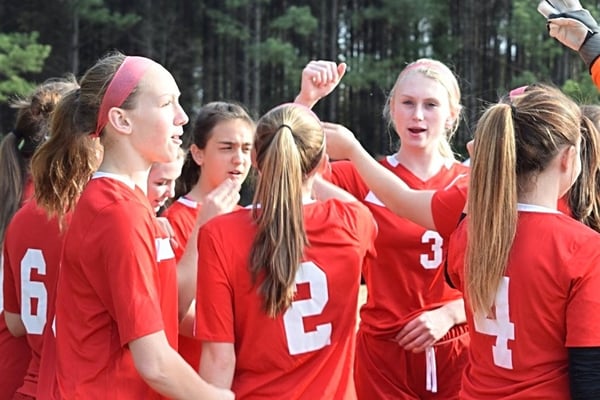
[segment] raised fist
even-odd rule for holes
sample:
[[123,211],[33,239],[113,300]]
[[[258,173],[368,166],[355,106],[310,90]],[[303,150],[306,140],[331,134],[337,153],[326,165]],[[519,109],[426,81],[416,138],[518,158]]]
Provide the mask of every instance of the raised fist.
[[548,29],[550,36],[556,39],[566,46],[578,52],[589,68],[600,54],[600,38],[597,34],[600,30],[600,28],[595,20],[587,10],[583,8],[578,0],[572,0],[568,1],[562,0],[542,0],[538,6],[538,11],[547,18]]

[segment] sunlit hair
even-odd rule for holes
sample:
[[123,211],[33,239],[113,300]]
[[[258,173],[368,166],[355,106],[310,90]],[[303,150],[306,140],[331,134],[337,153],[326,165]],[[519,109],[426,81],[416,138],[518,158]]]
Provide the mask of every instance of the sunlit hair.
[[255,281],[264,277],[259,290],[264,299],[265,312],[272,317],[289,307],[294,297],[294,285],[295,277],[308,242],[304,228],[302,191],[304,182],[317,167],[324,156],[324,134],[319,120],[308,108],[293,104],[286,104],[270,110],[258,121],[255,142],[257,168],[260,174],[254,198],[252,215],[257,225],[257,233],[252,246],[250,258],[251,271]]
[[499,103],[488,108],[478,122],[475,134],[474,153],[471,162],[471,170],[468,200],[468,238],[466,264],[466,292],[468,301],[475,313],[487,314],[491,309],[500,281],[504,275],[510,251],[515,236],[518,215],[517,208],[518,195],[531,189],[536,183],[536,177],[547,167],[560,151],[569,146],[577,146],[581,136],[580,130],[581,112],[578,106],[558,89],[544,85],[530,86],[521,94],[506,102]]
[[600,125],[600,106],[596,105],[585,105],[580,107],[583,114],[581,131],[582,135],[581,157],[582,167],[581,173],[567,194],[568,204],[574,218],[595,230],[600,232],[600,135],[599,131]]
[[449,143],[457,129],[459,124],[462,107],[460,103],[461,97],[461,93],[459,85],[455,75],[444,63],[436,60],[426,58],[422,58],[407,65],[400,73],[392,89],[389,94],[384,107],[383,114],[384,118],[396,129],[390,110],[394,95],[400,83],[414,74],[419,73],[436,81],[444,87],[448,95],[449,106],[451,112],[455,117],[452,126],[446,127],[446,132],[445,139],[440,141],[440,154],[447,158],[455,158],[454,154]]
[[24,195],[24,187],[28,179],[31,157],[34,152],[49,135],[49,123],[50,117],[60,99],[65,93],[78,87],[77,83],[74,77],[70,75],[64,78],[53,78],[46,81],[35,88],[31,94],[23,98],[17,98],[10,103],[11,107],[17,110],[16,120],[14,129],[4,137],[0,145],[0,197],[2,201],[2,207],[0,207],[0,246],[3,241],[5,231],[10,221],[20,206]]
[[[193,143],[200,149],[204,149],[213,134],[213,129],[219,124],[226,121],[239,120],[246,122],[253,131],[255,123],[244,107],[235,103],[217,101],[208,103],[201,108],[194,122],[189,142],[186,146],[187,150]],[[190,151],[188,151],[184,164],[180,178],[176,181],[175,199],[188,193],[199,180],[201,172],[201,167],[194,160]]]
[[[95,132],[100,105],[106,89],[116,71],[126,58],[122,53],[112,53],[101,59],[85,73],[80,83],[80,89],[74,90],[65,95],[58,105],[52,119],[50,139],[41,146],[32,159],[32,173],[36,190],[36,201],[51,215],[55,215],[60,218],[73,209],[85,185],[99,165],[98,154],[98,143],[90,135]],[[137,91],[134,90],[120,108],[128,109],[133,107]]]

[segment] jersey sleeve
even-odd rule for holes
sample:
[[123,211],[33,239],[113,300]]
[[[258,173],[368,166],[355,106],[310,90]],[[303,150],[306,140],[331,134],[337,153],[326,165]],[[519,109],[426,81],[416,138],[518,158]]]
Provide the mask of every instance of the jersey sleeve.
[[360,271],[366,271],[372,268],[372,266],[377,264],[376,262],[377,254],[375,246],[375,242],[378,232],[377,224],[373,216],[367,207],[360,203],[355,203],[359,208],[359,212],[357,218],[359,221],[359,231],[361,243],[364,247],[364,256]]
[[219,217],[210,221],[200,229],[198,236],[198,251],[199,255],[198,262],[196,305],[196,338],[205,341],[234,343],[234,314],[233,289],[227,271],[228,262],[224,259],[223,242],[211,231],[214,224],[219,222]]
[[599,91],[600,89],[600,58],[597,58],[595,62],[593,64],[590,71],[592,80],[598,89]]
[[187,242],[188,238],[185,233],[181,225],[181,222],[176,213],[170,213],[165,216],[169,221],[173,230],[174,236],[177,246],[173,248],[176,260],[179,261],[183,255]]
[[600,347],[600,250],[600,244],[598,240],[590,241],[585,244],[586,249],[580,249],[576,255],[576,260],[570,263],[576,270],[567,303],[566,316],[567,335],[565,345],[569,347]]
[[17,295],[15,277],[13,269],[17,266],[14,266],[15,261],[11,260],[7,249],[10,245],[10,227],[5,238],[3,253],[3,292],[3,309],[11,313],[19,314],[20,312],[19,300]]
[[330,164],[330,174],[324,176],[330,181],[330,182],[345,190],[351,194],[358,198],[363,198],[367,191],[366,185],[358,173],[358,172],[352,163],[348,161],[337,161]]
[[446,280],[449,280],[448,284],[457,289],[463,292],[463,279],[466,251],[467,229],[467,224],[465,220],[463,220],[451,235],[448,242],[448,250],[445,265],[445,275]]
[[364,247],[364,254],[368,257],[366,258],[375,257],[375,241],[378,231],[377,224],[372,214],[368,208],[361,203],[357,202],[352,202],[351,204],[357,208],[356,217],[357,229],[356,231],[360,233],[360,237],[362,244]]
[[431,209],[434,222],[437,232],[445,239],[449,238],[460,222],[461,216],[466,204],[468,187],[468,177],[462,176],[452,184],[444,189],[435,192],[431,201]]
[[159,282],[155,241],[156,231],[151,215],[139,204],[130,201],[130,204],[109,207],[99,216],[103,222],[91,238],[98,243],[101,262],[100,266],[93,262],[89,263],[86,273],[91,284],[118,326],[121,343],[123,345],[149,334],[164,330],[163,316],[160,307]]

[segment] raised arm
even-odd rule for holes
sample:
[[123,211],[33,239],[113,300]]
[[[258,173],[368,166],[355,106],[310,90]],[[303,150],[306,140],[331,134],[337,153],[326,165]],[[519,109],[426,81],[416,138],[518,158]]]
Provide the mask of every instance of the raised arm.
[[199,214],[194,227],[187,242],[185,250],[180,260],[177,265],[177,273],[179,293],[178,302],[179,317],[180,321],[185,317],[196,294],[197,268],[198,259],[197,242],[198,230],[202,225],[215,216],[232,211],[239,202],[239,198],[240,184],[236,181],[227,179],[205,197],[202,208]]
[[600,28],[597,23],[588,10],[584,9],[578,0],[542,0],[538,6],[538,11],[547,18],[548,29],[550,36],[556,39],[564,45],[578,52],[588,67],[595,85],[600,89],[600,63],[595,63],[600,55]]
[[331,93],[338,85],[345,73],[347,67],[345,63],[336,64],[336,62],[319,60],[317,61],[310,61],[305,67],[302,72],[301,81],[301,89],[294,102],[305,106],[311,108],[322,98]]
[[327,153],[331,159],[348,159],[352,162],[367,185],[374,193],[391,211],[400,216],[408,219],[428,229],[436,230],[431,209],[431,201],[435,191],[416,190],[412,189],[403,181],[375,160],[369,154],[361,145],[350,130],[341,125],[332,123],[323,123],[327,142]]

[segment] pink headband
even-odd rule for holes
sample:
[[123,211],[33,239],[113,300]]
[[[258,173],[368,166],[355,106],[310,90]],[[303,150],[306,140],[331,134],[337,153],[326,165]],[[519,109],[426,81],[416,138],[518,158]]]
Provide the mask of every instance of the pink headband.
[[429,59],[419,59],[407,65],[402,71],[399,75],[403,75],[408,72],[420,68],[424,68],[432,70],[443,76],[446,82],[442,82],[445,87],[447,82],[452,85],[452,88],[447,88],[448,91],[452,90],[456,93],[453,94],[459,98],[460,89],[457,84],[456,78],[452,71],[441,62]]
[[511,101],[515,98],[514,97],[521,95],[525,92],[528,87],[528,85],[527,85],[512,89],[509,93],[509,97]]
[[108,122],[108,111],[113,107],[120,107],[136,87],[142,77],[149,67],[155,63],[146,57],[128,56],[119,67],[115,73],[106,90],[101,103],[98,115],[96,130],[90,135],[93,137],[98,137]]

